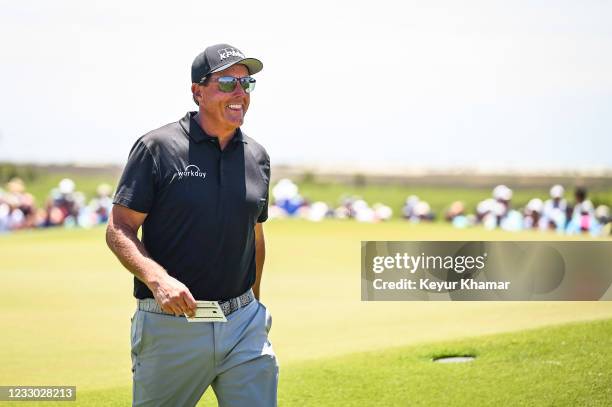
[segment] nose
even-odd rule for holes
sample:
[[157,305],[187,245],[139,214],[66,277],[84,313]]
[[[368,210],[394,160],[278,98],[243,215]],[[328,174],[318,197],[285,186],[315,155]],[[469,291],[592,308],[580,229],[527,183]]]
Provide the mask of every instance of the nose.
[[240,96],[247,95],[249,94],[243,89],[241,84],[238,80],[235,88],[232,94]]

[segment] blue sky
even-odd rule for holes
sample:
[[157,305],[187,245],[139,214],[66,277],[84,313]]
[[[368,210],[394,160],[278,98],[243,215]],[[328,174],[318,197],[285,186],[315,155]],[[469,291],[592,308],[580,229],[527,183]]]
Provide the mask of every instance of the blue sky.
[[346,164],[445,167],[467,166],[559,169],[612,168],[612,3],[601,1],[520,1],[342,2],[314,1],[297,5],[286,2],[271,3],[185,1],[179,6],[165,2],[0,1],[0,36],[2,43],[0,74],[0,160],[39,162],[123,163],[134,140],[148,131],[179,118],[196,107],[191,100],[189,70],[193,58],[208,45],[225,41],[264,61],[243,129],[267,148],[274,164]]

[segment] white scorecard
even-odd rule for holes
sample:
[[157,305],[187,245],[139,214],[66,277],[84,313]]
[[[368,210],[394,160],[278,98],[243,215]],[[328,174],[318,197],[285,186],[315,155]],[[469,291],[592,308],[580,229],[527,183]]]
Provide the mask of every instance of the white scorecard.
[[186,317],[189,322],[228,322],[224,314],[217,301],[196,301],[197,305],[196,313],[194,317]]

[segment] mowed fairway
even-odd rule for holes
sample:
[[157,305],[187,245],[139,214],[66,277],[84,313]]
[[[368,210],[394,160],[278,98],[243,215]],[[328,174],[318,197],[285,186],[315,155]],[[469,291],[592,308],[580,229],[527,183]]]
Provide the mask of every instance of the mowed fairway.
[[[423,391],[444,391],[450,385],[433,386],[428,375],[433,372],[432,380],[454,380],[469,387],[472,376],[480,386],[491,386],[486,393],[494,397],[500,381],[508,382],[514,391],[528,385],[520,375],[538,372],[528,361],[543,348],[547,353],[541,380],[551,384],[544,391],[555,392],[565,381],[580,390],[588,400],[590,387],[600,400],[611,400],[597,385],[602,381],[610,383],[611,359],[606,355],[612,336],[612,325],[600,323],[583,325],[536,334],[522,333],[514,337],[475,337],[577,321],[612,318],[612,302],[360,302],[360,240],[509,240],[554,239],[558,236],[535,233],[513,234],[475,230],[459,231],[444,225],[412,225],[400,221],[376,225],[334,221],[315,223],[286,220],[266,223],[267,257],[261,297],[273,314],[271,337],[281,365],[280,405],[402,405]],[[77,385],[78,405],[127,405],[130,401],[129,321],[134,309],[131,275],[121,267],[104,244],[104,228],[89,230],[55,230],[24,232],[0,237],[0,271],[2,294],[0,301],[0,385]],[[455,365],[443,372],[429,364],[428,358],[446,348],[483,355],[463,373]],[[389,393],[380,404],[382,381],[389,379]],[[579,346],[583,341],[602,351],[602,356]],[[532,338],[549,337],[546,343],[529,347]],[[211,391],[200,405],[215,405]],[[423,405],[444,399],[430,394]],[[502,397],[503,385],[498,394],[499,401],[522,400]],[[501,378],[486,375],[500,370]],[[551,404],[553,393],[541,402]],[[330,388],[332,383],[343,389]]]

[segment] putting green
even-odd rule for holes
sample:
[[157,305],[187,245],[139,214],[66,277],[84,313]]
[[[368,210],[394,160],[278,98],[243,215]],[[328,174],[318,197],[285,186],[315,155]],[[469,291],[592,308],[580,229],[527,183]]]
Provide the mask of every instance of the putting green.
[[[297,364],[366,351],[380,351],[394,347],[518,330],[573,321],[612,318],[612,302],[447,302],[395,302],[365,303],[360,301],[360,240],[512,240],[559,239],[554,234],[488,232],[478,229],[460,231],[444,225],[412,225],[400,221],[376,225],[334,221],[315,223],[287,220],[266,223],[267,257],[261,296],[273,314],[271,337],[283,370]],[[108,388],[129,388],[131,377],[129,357],[129,322],[134,306],[131,290],[131,277],[105,247],[103,228],[91,230],[56,230],[23,232],[0,237],[0,276],[2,280],[0,354],[0,384],[76,385],[81,393]]]

